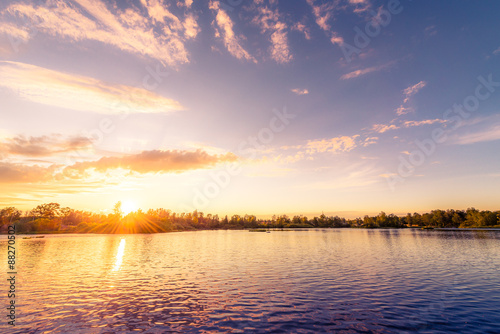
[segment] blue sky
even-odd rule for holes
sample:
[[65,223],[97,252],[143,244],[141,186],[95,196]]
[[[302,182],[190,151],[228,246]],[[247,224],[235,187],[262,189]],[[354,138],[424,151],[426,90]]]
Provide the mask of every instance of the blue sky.
[[299,214],[337,213],[352,217],[383,210],[400,214],[442,208],[498,209],[500,178],[498,149],[500,137],[500,24],[497,19],[500,3],[493,1],[381,1],[359,0],[327,1],[308,0],[298,1],[161,1],[157,0],[119,1],[76,0],[72,1],[4,1],[0,6],[0,180],[2,187],[0,205],[27,209],[41,203],[56,201],[65,206],[96,211],[109,210],[118,199],[142,208],[166,207],[176,211],[199,210],[212,213]]

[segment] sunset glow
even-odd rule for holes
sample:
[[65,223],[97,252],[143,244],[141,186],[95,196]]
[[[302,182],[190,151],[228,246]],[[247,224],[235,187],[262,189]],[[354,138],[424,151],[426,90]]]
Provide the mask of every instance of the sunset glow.
[[116,202],[121,201],[124,215],[139,209],[164,208],[177,212],[197,211],[222,215],[251,213],[263,218],[281,214],[319,215],[323,212],[352,218],[383,211],[401,214],[443,208],[498,210],[500,117],[500,24],[497,17],[500,3],[470,2],[459,6],[447,6],[431,1],[340,1],[341,5],[327,1],[102,1],[4,1],[0,6],[0,182],[2,187],[0,205],[28,210],[42,203],[56,202],[75,209],[111,213]]
[[126,215],[132,212],[135,212],[138,208],[137,204],[134,202],[130,200],[125,200],[127,201],[123,201],[122,204],[121,208],[124,215]]

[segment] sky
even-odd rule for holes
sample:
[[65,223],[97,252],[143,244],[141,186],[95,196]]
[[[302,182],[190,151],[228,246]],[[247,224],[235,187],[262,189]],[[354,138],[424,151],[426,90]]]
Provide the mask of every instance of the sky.
[[199,211],[216,214],[255,214],[262,218],[275,214],[302,215],[335,214],[351,218],[384,211],[388,213],[426,212],[437,208],[499,210],[500,190],[500,1],[337,0],[333,1],[193,0],[164,1],[158,0],[103,1],[95,0],[2,1],[0,10],[0,207],[14,206],[25,211],[43,203],[56,202],[75,209],[108,212],[118,200],[128,204],[128,208],[166,208],[178,212]]

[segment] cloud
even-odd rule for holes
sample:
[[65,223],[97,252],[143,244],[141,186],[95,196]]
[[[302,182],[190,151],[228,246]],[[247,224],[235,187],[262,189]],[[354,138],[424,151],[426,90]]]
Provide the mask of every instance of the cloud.
[[340,79],[343,80],[355,78],[370,73],[380,71],[386,69],[391,66],[395,62],[390,62],[385,64],[377,66],[370,67],[350,72],[341,76]]
[[295,88],[290,90],[292,91],[292,92],[298,95],[304,95],[309,94],[309,91],[307,89],[303,89]]
[[[323,30],[330,39],[332,44],[342,45],[345,42],[341,35],[337,32],[332,30],[331,26],[329,21],[333,19],[336,10],[347,10],[350,6],[340,5],[339,1],[335,1],[327,2],[320,4],[315,4],[317,0],[306,0],[310,6],[314,15],[316,24]],[[348,0],[348,4],[354,7],[353,13],[360,14],[366,11],[371,8],[371,3],[367,0]]]
[[270,40],[272,44],[270,50],[271,56],[278,64],[287,63],[293,59],[293,57],[289,49],[287,33],[287,26],[284,22],[280,20],[280,16],[277,10],[272,10],[262,5],[257,7],[258,15],[251,21],[260,27],[263,34],[270,33]]
[[500,124],[495,124],[484,129],[471,133],[466,134],[452,140],[452,144],[467,145],[482,142],[486,142],[498,140],[500,139]]
[[185,30],[185,35],[190,38],[195,38],[200,31],[200,29],[197,23],[196,18],[192,13],[191,13],[186,16],[184,23],[183,21],[183,26]]
[[122,168],[134,172],[142,174],[148,173],[169,172],[179,173],[189,170],[207,168],[223,162],[233,162],[237,160],[237,157],[231,153],[215,155],[211,155],[202,150],[190,151],[185,151],[173,150],[167,151],[154,150],[150,151],[144,151],[138,154],[119,157],[104,157],[96,161],[84,162],[80,162],[66,168],[64,173],[71,174],[74,170],[80,174],[89,169],[94,169],[99,172],[105,172],[111,169]]
[[358,147],[365,147],[377,143],[379,137],[369,137],[363,138],[359,135],[354,135],[352,136],[340,136],[329,138],[308,140],[305,144],[295,145],[287,145],[274,149],[269,149],[262,153],[271,153],[273,154],[271,159],[276,162],[288,164],[289,163],[294,163],[303,160],[313,160],[315,155],[322,154],[337,154],[346,153],[351,151]]
[[157,0],[141,0],[141,4],[145,7],[147,11],[149,16],[156,22],[161,23],[169,23],[169,29],[174,30],[182,30],[182,25],[179,18],[171,13],[168,9],[166,4]]
[[372,126],[372,130],[378,133],[384,133],[390,130],[394,130],[399,129],[399,127],[393,124],[389,125],[379,124],[375,124]]
[[233,22],[225,11],[221,9],[219,1],[210,0],[209,4],[209,8],[216,13],[216,18],[215,22],[217,27],[213,24],[216,30],[216,37],[221,37],[229,53],[238,59],[243,59],[257,63],[257,60],[246,51],[241,45],[239,39],[235,34],[233,28]]
[[307,0],[307,2],[312,9],[314,16],[316,19],[316,23],[319,27],[325,31],[330,31],[330,25],[326,22],[331,18],[332,14],[331,12],[332,6],[328,4],[325,4],[317,6],[314,4],[314,0]]
[[500,47],[495,50],[493,52],[494,55],[500,55]]
[[53,135],[49,136],[29,137],[22,136],[18,136],[11,138],[7,138],[0,142],[0,155],[17,155],[29,157],[46,157],[67,152],[89,148],[92,144],[92,142],[89,138],[83,137],[75,137],[63,138],[59,135]]
[[126,113],[161,113],[184,109],[180,103],[174,100],[166,98],[147,90],[130,86],[109,84],[93,78],[63,73],[28,64],[4,61],[0,61],[0,85],[11,90],[24,99],[47,105],[74,110],[111,114]]
[[371,5],[369,1],[367,0],[348,0],[349,4],[355,6],[354,12],[357,13],[361,13],[366,11],[370,9],[371,7]]
[[438,119],[428,119],[430,120],[414,121],[405,121],[403,124],[404,127],[409,128],[407,127],[412,127],[424,125],[429,125],[437,123],[439,123],[443,124],[447,122],[446,120]]
[[396,129],[415,127],[425,125],[431,125],[437,123],[443,124],[447,122],[446,120],[438,119],[427,119],[429,120],[415,121],[406,121],[400,122],[400,124],[399,125],[393,124],[388,125],[382,124],[374,124],[371,129],[376,132],[381,133],[388,132],[386,131],[393,130],[398,130]]
[[326,32],[330,32],[331,27],[328,23],[333,14],[333,4],[326,3],[321,5],[315,5],[315,1],[313,0],[307,0],[307,3],[311,6],[313,13],[315,17],[316,23],[320,28]]
[[343,136],[326,139],[318,140],[314,140],[308,141],[304,147],[307,154],[311,154],[328,152],[333,153],[344,152],[348,152],[357,147],[356,140],[360,135],[356,135],[351,137],[347,136]]
[[399,117],[400,116],[407,114],[411,112],[414,112],[414,109],[410,107],[405,107],[403,104],[396,109],[396,113]]
[[315,5],[315,0],[307,0],[307,3],[311,6],[313,14],[315,17],[316,24],[326,33],[330,40],[332,44],[337,44],[341,45],[344,43],[344,39],[336,32],[332,30],[330,24],[327,22],[333,17],[334,3],[326,3],[319,5]]
[[[180,38],[179,32],[184,31],[184,36],[189,39],[195,38],[200,30],[197,23],[196,18],[193,13],[187,13],[183,22],[176,16],[168,10],[168,5],[162,1],[156,0],[141,0],[141,4],[146,8],[149,16],[153,19],[155,23],[159,23],[163,28],[163,30],[166,35],[173,36]],[[190,7],[192,3],[186,2],[186,7]]]
[[377,137],[367,137],[362,144],[362,146],[366,147],[367,146],[374,144],[376,144],[377,143],[379,138]]
[[428,84],[424,81],[420,81],[420,82],[407,88],[403,90],[403,93],[405,97],[402,104],[396,109],[396,114],[399,116],[407,114],[414,111],[414,108],[413,108],[407,105],[411,102],[411,97],[417,93]]
[[74,4],[56,0],[47,2],[47,6],[24,3],[12,4],[2,11],[3,16],[19,21],[23,21],[24,25],[33,25],[37,31],[56,37],[61,37],[71,42],[78,42],[86,40],[100,42],[117,48],[123,51],[150,57],[170,66],[176,66],[180,64],[189,62],[188,55],[184,45],[184,39],[193,37],[192,29],[185,29],[189,31],[186,37],[182,34],[183,26],[178,18],[167,10],[165,6],[154,0],[142,2],[150,18],[142,16],[138,8],[128,8],[124,10],[114,8],[112,13],[105,2],[97,0],[74,0]]
[[220,163],[236,161],[238,159],[233,153],[219,154],[209,154],[203,150],[189,151],[174,150],[166,151],[153,150],[151,151],[144,151],[140,153],[118,157],[104,157],[95,161],[78,162],[69,166],[65,166],[53,164],[47,167],[7,162],[0,162],[0,183],[39,183],[79,179],[80,180],[87,179],[90,172],[94,171],[100,173],[105,173],[112,170],[121,169],[125,170],[128,174],[133,173],[143,174],[150,173],[182,173],[190,170],[210,168]]
[[427,27],[426,27],[424,31],[425,34],[429,36],[432,36],[437,34],[436,26],[435,25],[431,25]]
[[407,99],[412,96],[419,92],[422,88],[423,88],[428,84],[424,81],[420,81],[420,82],[403,90],[403,94],[404,93],[406,97],[404,101],[405,102],[407,102]]
[[23,42],[27,42],[30,38],[30,33],[27,31],[23,29],[19,28],[15,25],[11,23],[6,22],[2,22],[1,24],[0,22],[0,34],[6,35],[10,36],[13,40],[11,41],[18,40]]
[[344,39],[338,35],[338,34],[334,32],[332,35],[330,39],[331,43],[335,45],[335,44],[342,45],[344,43]]
[[20,164],[15,163],[3,162],[0,161],[0,183],[30,183],[45,182],[53,180],[53,176],[58,166],[53,165],[48,167],[44,167],[36,165],[33,166]]
[[379,177],[386,178],[394,178],[392,177],[399,175],[395,173],[386,173],[378,175]]
[[310,33],[310,29],[304,24],[300,22],[298,22],[292,26],[292,29],[303,33],[306,40],[310,40],[311,38]]

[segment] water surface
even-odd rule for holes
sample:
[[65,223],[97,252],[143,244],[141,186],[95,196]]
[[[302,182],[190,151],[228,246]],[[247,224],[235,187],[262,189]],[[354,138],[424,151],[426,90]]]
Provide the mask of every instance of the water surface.
[[[313,229],[296,231],[274,231],[270,233],[253,233],[246,231],[206,231],[143,235],[49,235],[42,239],[17,239],[18,256],[17,333],[103,333],[126,332],[164,333],[204,333],[213,332],[248,333],[263,332],[286,333],[338,332],[351,333],[384,333],[425,332],[500,333],[500,233],[492,231],[449,231],[337,229]],[[4,260],[6,256],[6,240],[2,239],[0,245]],[[2,306],[7,304],[6,294],[2,293]],[[8,327],[3,319],[0,329]]]

